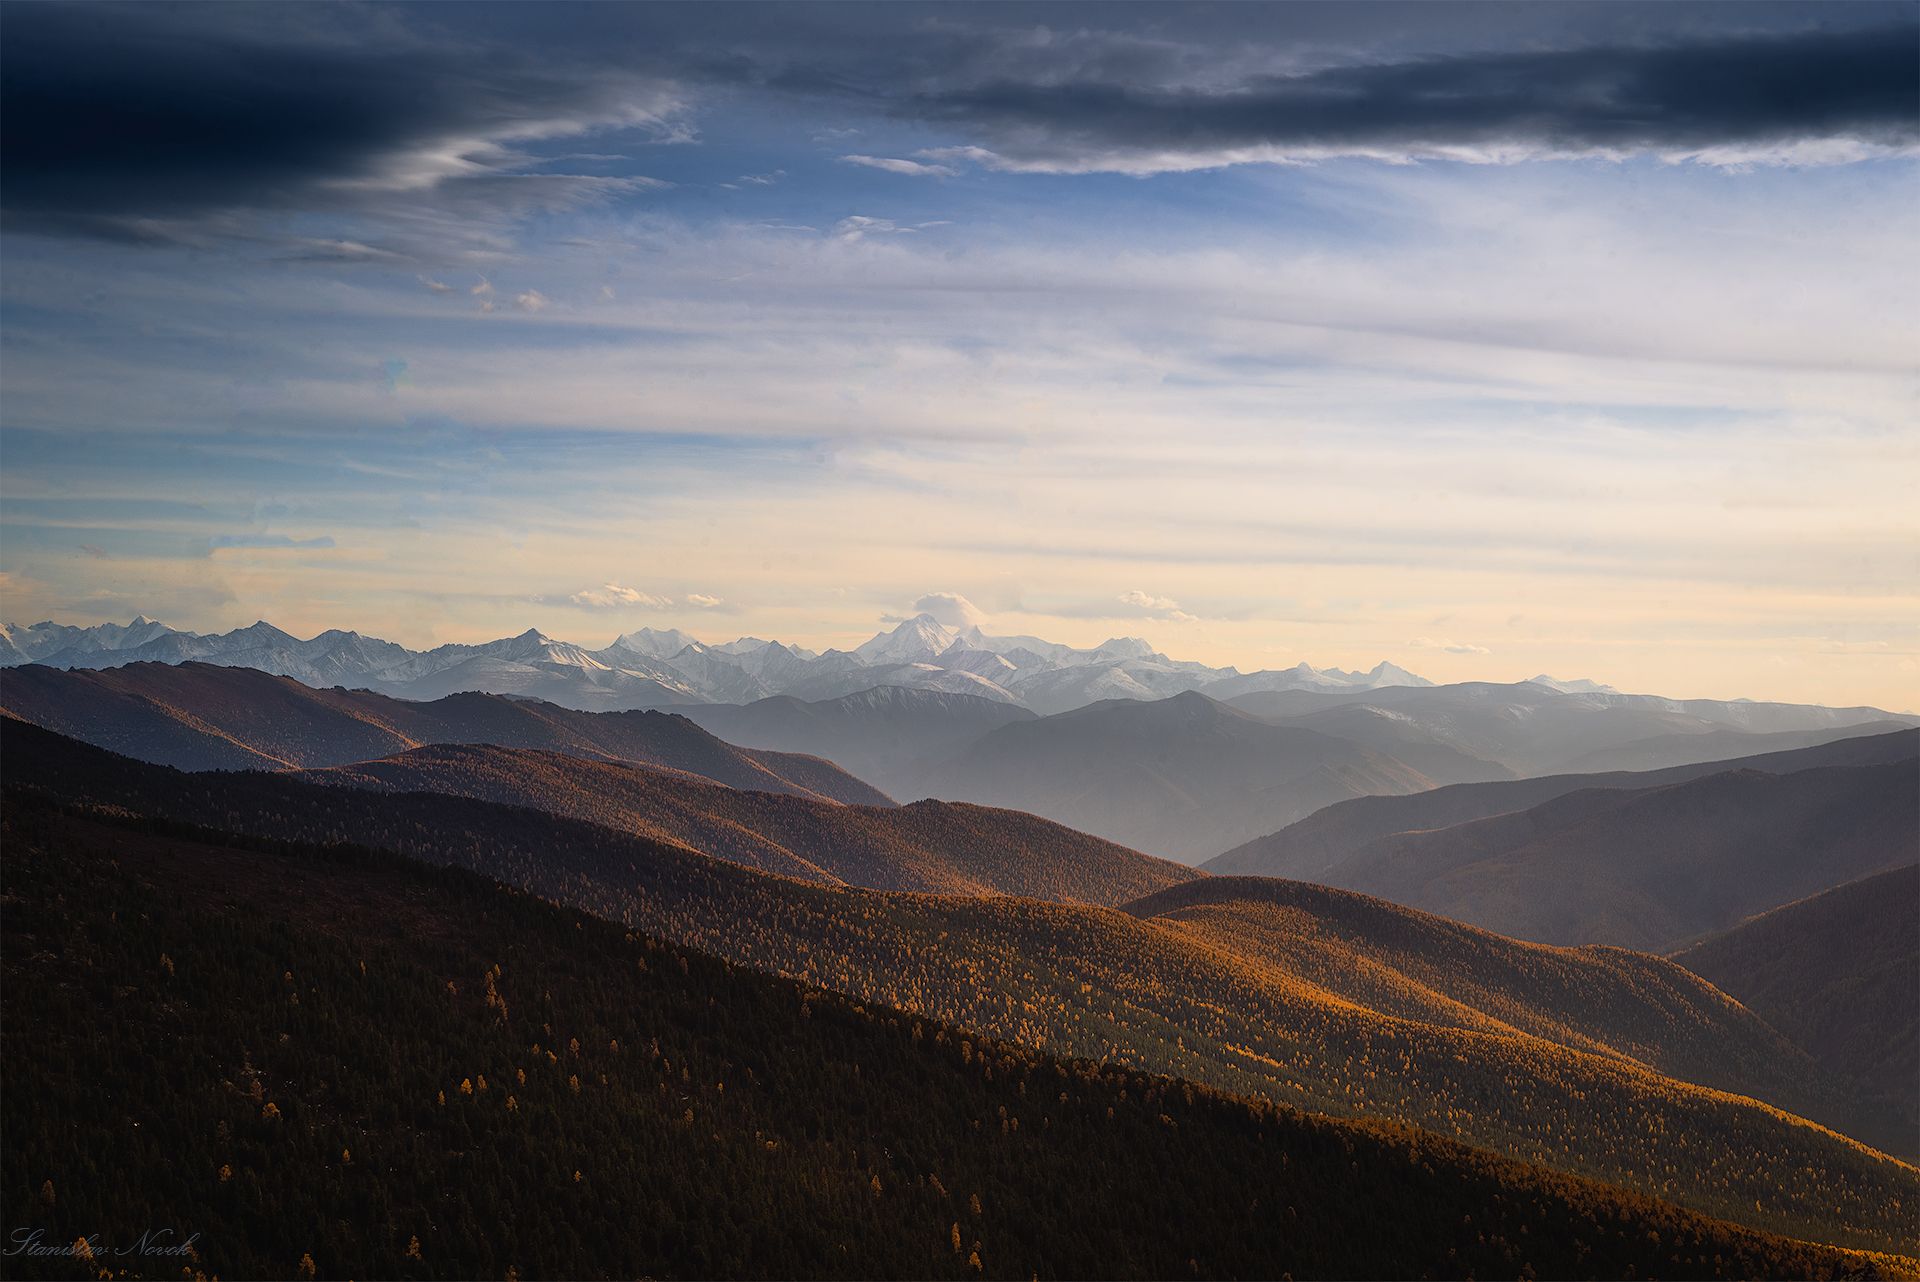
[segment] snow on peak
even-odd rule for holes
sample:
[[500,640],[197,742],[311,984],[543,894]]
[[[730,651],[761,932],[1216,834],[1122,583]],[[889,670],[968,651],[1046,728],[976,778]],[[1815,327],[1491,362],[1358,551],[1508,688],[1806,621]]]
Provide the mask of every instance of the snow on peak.
[[942,654],[960,637],[958,632],[943,625],[930,614],[922,613],[902,622],[890,632],[881,632],[855,649],[854,654],[869,664],[891,664],[924,662]]
[[1587,679],[1576,679],[1560,680],[1545,674],[1539,674],[1529,679],[1528,684],[1540,685],[1566,694],[1606,694],[1617,693],[1614,687]]

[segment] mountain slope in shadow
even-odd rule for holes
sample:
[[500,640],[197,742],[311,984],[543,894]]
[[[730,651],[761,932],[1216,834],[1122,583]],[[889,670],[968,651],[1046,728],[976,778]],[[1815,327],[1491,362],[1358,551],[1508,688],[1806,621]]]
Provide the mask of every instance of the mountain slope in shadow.
[[1740,769],[1660,788],[1591,790],[1567,794],[1529,809],[1430,831],[1401,833],[1372,842],[1321,874],[1324,881],[1521,938],[1559,944],[1603,943],[1663,952],[1777,906],[1913,860],[1920,845],[1920,803],[1911,762],[1823,768],[1778,775]]
[[432,792],[526,806],[666,841],[767,871],[797,878],[881,889],[957,894],[1011,894],[1065,902],[1116,904],[1198,875],[1184,866],[1159,860],[1020,812],[928,800],[901,807],[850,806],[779,794],[729,788],[685,775],[525,749],[448,745],[421,748],[386,759],[304,772],[306,780],[382,790]]
[[1596,789],[1644,789],[1679,783],[1737,769],[1779,774],[1812,768],[1920,761],[1920,729],[1906,729],[1732,760],[1691,764],[1654,771],[1564,775],[1446,787],[1413,795],[1364,797],[1331,805],[1287,827],[1234,848],[1205,862],[1201,867],[1215,874],[1248,874],[1325,881],[1342,862],[1375,841],[1396,834],[1437,829],[1527,809],[1573,792]]
[[1897,1112],[1906,1125],[1909,1150],[1920,1149],[1920,864],[1911,864],[1774,909],[1674,954],[1672,958],[1747,1005],[1829,1070]]
[[586,712],[488,694],[457,694],[428,703],[411,703],[362,690],[318,689],[249,669],[194,663],[175,665],[141,663],[113,669],[61,671],[35,665],[0,671],[0,711],[138,759],[194,770],[320,767],[378,758],[429,743],[486,743],[609,758],[688,772],[729,786],[871,805],[890,804],[889,797],[828,762],[798,755],[736,748],[681,717],[658,711]]

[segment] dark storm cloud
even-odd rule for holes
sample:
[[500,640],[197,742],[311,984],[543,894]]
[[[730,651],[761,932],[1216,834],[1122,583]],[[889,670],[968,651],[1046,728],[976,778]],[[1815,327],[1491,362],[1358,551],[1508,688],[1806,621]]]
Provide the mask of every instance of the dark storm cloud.
[[1452,57],[1392,64],[1342,66],[1298,76],[1265,78],[1223,91],[1175,91],[1108,83],[1023,84],[1000,82],[973,89],[918,95],[900,109],[988,130],[1007,139],[1007,154],[1041,163],[1093,162],[1134,151],[1214,152],[1259,147],[1302,150],[1409,149],[1518,144],[1558,151],[1663,150],[1844,138],[1899,145],[1920,137],[1920,27],[1908,25],[1863,30],[1694,40],[1665,46],[1597,48]]
[[862,113],[929,124],[955,146],[984,148],[990,162],[1061,168],[1151,168],[1170,151],[1195,159],[1237,151],[1412,151],[1511,143],[1557,151],[1672,149],[1843,138],[1906,146],[1915,140],[1920,84],[1911,7],[1683,5],[876,6],[247,6],[12,4],[0,11],[0,189],[9,228],[164,240],[185,226],[243,235],[259,210],[376,212],[428,200],[443,214],[461,201],[505,219],[645,185],[601,176],[526,171],[518,149],[607,124],[670,130],[682,94],[696,106],[726,93],[816,104],[844,118]]
[[351,204],[356,190],[421,186],[464,173],[479,178],[513,158],[501,141],[559,133],[610,117],[648,95],[610,70],[546,63],[509,48],[475,46],[456,38],[427,39],[376,12],[354,9],[297,10],[51,5],[8,5],[0,51],[0,155],[4,164],[4,204],[11,224],[140,238],[152,233],[143,221],[188,218],[231,209]]

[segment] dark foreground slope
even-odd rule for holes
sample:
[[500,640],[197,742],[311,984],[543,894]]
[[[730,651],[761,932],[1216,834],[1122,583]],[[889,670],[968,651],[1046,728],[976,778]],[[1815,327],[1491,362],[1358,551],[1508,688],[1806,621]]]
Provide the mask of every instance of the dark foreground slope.
[[1908,865],[1773,910],[1677,953],[1673,959],[1737,998],[1830,1070],[1898,1111],[1907,1124],[1909,1146],[1920,1150],[1920,865]]
[[[161,1228],[193,1241],[186,1268],[226,1277],[801,1277],[1582,1276],[1815,1277],[1872,1275],[1899,1265],[1754,1233],[1617,1190],[1510,1162],[1412,1132],[1322,1120],[1111,1067],[1065,1062],[724,965],[463,875],[351,852],[223,847],[80,821],[28,803],[7,807],[4,1199],[8,1223],[114,1252]],[[179,1276],[183,1260],[135,1254],[96,1258],[122,1275]],[[71,1257],[9,1257],[8,1276],[74,1277]]]
[[[468,868],[647,933],[765,970],[1056,1054],[1119,1062],[1337,1116],[1397,1120],[1517,1158],[1603,1179],[1759,1228],[1844,1245],[1893,1250],[1910,1240],[1920,1172],[1781,1110],[1828,1118],[1835,1101],[1814,1064],[1743,1008],[1681,968],[1650,959],[1588,970],[1587,1050],[1518,1030],[1519,1021],[1495,1011],[1417,1017],[1356,1003],[1261,956],[1224,950],[1178,929],[1103,908],[1016,899],[889,894],[778,878],[677,846],[527,809],[424,793],[378,795],[263,774],[187,774],[130,761],[20,725],[2,736],[8,788],[113,814],[148,813],[269,838],[355,842]],[[1709,1065],[1712,1074],[1692,1083],[1666,1074],[1683,1063]],[[1445,993],[1463,1007],[1478,999],[1464,986]]]
[[1738,769],[1780,774],[1818,767],[1864,765],[1920,759],[1920,729],[1904,729],[1749,757],[1679,766],[1652,771],[1573,774],[1450,786],[1412,795],[1360,797],[1330,805],[1291,825],[1223,853],[1202,865],[1207,872],[1320,880],[1350,856],[1371,843],[1394,834],[1437,829],[1527,809],[1573,792],[1597,789],[1640,789],[1670,785]]
[[0,709],[33,724],[142,760],[193,770],[321,767],[382,757],[430,743],[486,743],[621,760],[694,774],[732,787],[807,796],[856,804],[890,804],[885,795],[826,761],[806,756],[734,747],[681,717],[657,711],[581,712],[545,703],[477,693],[451,695],[429,703],[411,703],[363,690],[317,689],[263,672],[204,664],[141,663],[100,671],[62,671],[35,665],[0,672]]
[[927,800],[902,807],[847,806],[785,795],[728,788],[676,774],[537,751],[480,746],[434,746],[381,760],[306,772],[307,780],[389,791],[433,792],[527,806],[679,844],[766,871],[811,880],[881,889],[958,894],[1012,894],[1057,901],[1115,904],[1197,876],[1193,871],[1020,812]]

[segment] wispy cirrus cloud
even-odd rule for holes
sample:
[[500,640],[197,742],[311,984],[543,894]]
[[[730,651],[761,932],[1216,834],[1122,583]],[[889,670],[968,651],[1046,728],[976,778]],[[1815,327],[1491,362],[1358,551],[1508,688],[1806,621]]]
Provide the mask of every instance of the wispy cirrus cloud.
[[855,154],[840,156],[841,163],[874,169],[903,176],[920,177],[955,177],[959,171],[950,166],[934,163],[925,163],[908,159]]
[[213,549],[252,549],[259,550],[282,549],[329,549],[335,547],[335,540],[330,536],[318,536],[306,538],[296,538],[282,534],[221,534],[212,536],[208,541],[208,546]]

